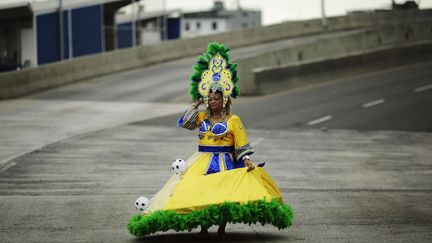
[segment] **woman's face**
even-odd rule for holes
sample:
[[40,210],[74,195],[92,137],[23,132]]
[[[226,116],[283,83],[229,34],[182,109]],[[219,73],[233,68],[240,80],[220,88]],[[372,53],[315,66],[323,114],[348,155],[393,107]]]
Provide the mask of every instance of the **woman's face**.
[[222,96],[220,92],[211,92],[209,96],[208,102],[209,106],[209,108],[213,111],[217,111],[222,110],[223,106],[223,100]]

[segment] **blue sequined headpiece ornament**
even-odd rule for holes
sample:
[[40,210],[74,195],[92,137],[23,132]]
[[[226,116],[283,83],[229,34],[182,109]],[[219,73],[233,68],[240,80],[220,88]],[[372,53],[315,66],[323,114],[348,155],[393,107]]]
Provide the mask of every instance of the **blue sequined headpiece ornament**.
[[193,100],[202,99],[207,104],[209,93],[218,91],[222,92],[223,97],[223,101],[224,108],[229,96],[236,98],[240,93],[237,83],[239,79],[236,68],[237,68],[237,63],[230,63],[229,54],[229,49],[220,44],[212,42],[208,46],[208,50],[200,56],[198,61],[194,68],[194,72],[191,76],[190,89],[189,93]]

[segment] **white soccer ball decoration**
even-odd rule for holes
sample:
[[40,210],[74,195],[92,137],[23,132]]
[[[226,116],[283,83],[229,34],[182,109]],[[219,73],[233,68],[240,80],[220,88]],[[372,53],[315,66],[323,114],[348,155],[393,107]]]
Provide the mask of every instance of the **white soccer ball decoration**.
[[150,204],[150,203],[149,199],[143,196],[140,196],[135,202],[135,206],[137,210],[143,211],[147,209]]
[[185,171],[186,167],[186,162],[182,159],[176,159],[172,164],[172,168],[175,173],[178,174],[179,174]]

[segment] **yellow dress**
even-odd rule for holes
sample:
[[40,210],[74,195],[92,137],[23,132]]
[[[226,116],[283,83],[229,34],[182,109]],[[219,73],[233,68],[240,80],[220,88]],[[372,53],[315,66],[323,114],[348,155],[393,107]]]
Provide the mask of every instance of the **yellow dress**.
[[151,204],[146,213],[158,210],[174,210],[180,213],[185,213],[228,201],[242,203],[259,200],[270,200],[275,199],[282,200],[281,193],[269,175],[260,166],[248,172],[241,160],[242,156],[253,154],[253,149],[249,144],[245,129],[239,117],[231,114],[226,121],[212,125],[204,112],[193,111],[188,117],[182,116],[179,121],[179,126],[192,130],[198,128],[199,145],[198,152],[188,159],[185,172],[180,175],[173,175],[166,185],[151,199]]
[[[131,233],[137,236],[141,236],[160,231],[165,231],[171,229],[180,230],[191,229],[200,225],[210,226],[220,221],[222,217],[228,217],[227,221],[233,223],[241,222],[246,223],[269,223],[281,228],[285,228],[291,225],[293,214],[290,207],[283,203],[281,193],[270,176],[265,171],[262,167],[256,166],[252,171],[247,171],[242,159],[244,155],[249,155],[254,152],[248,141],[245,129],[239,117],[235,115],[229,115],[226,121],[212,124],[207,117],[206,113],[194,110],[188,114],[184,113],[178,121],[178,125],[189,130],[198,130],[199,145],[198,151],[186,161],[186,170],[180,174],[174,174],[157,194],[152,197],[150,205],[142,215],[138,215],[132,218],[128,226]],[[232,211],[244,211],[243,214],[233,216],[226,212],[222,213],[217,206],[223,205],[227,206],[227,202]],[[204,210],[214,208],[212,217]],[[253,202],[261,202],[256,206]]]

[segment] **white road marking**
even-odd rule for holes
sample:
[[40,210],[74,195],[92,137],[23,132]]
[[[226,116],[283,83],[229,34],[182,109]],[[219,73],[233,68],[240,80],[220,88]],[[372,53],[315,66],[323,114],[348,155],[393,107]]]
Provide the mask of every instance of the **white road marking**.
[[416,88],[415,90],[414,88],[414,92],[419,92],[424,91],[430,89],[432,89],[432,84],[431,84],[429,85],[428,85]]
[[383,99],[378,99],[380,100],[376,100],[374,101],[368,102],[362,105],[363,108],[367,108],[377,105],[384,103],[386,101]]
[[307,125],[311,125],[309,126],[313,125],[327,121],[333,118],[332,117],[331,115],[327,115],[329,116],[325,116],[321,118],[314,120],[308,122]]

